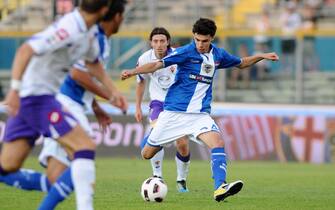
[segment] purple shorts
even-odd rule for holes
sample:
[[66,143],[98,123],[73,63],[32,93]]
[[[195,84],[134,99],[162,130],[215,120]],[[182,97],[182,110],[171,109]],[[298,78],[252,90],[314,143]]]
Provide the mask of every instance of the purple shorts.
[[151,101],[149,105],[150,109],[150,114],[149,116],[151,121],[153,121],[157,119],[159,115],[164,109],[164,102],[156,100],[152,100],[154,101]]
[[62,105],[57,101],[53,95],[44,95],[40,96],[30,96],[21,98],[20,104],[21,103],[19,111],[17,115],[13,117],[9,117],[7,121],[4,138],[4,142],[10,142],[19,139],[23,138],[29,141],[30,145],[34,145],[35,140],[41,135],[52,138],[57,139],[70,131],[77,125],[77,121],[68,113],[62,109]]

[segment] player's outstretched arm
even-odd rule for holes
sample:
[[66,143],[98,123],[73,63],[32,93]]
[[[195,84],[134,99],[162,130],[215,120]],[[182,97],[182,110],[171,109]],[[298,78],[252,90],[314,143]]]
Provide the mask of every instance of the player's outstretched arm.
[[109,96],[108,92],[94,82],[91,75],[87,72],[85,72],[76,68],[73,68],[71,71],[71,77],[87,90],[104,99],[109,100]]
[[237,66],[238,68],[242,69],[250,66],[264,59],[268,60],[277,61],[279,60],[279,56],[275,53],[273,52],[271,53],[264,53],[251,56],[245,57],[242,58],[242,60],[241,64]]
[[89,70],[89,71],[96,79],[102,83],[109,93],[109,100],[111,104],[120,109],[124,112],[126,112],[128,108],[128,103],[125,97],[118,91],[110,77],[108,76],[103,67],[101,63],[92,63],[86,62],[86,65]]
[[32,48],[29,44],[25,43],[20,47],[16,53],[14,60],[12,69],[11,82],[10,90],[7,94],[3,103],[4,106],[6,106],[7,112],[11,115],[16,115],[18,110],[20,106],[19,95],[19,91],[21,87],[21,80],[25,71],[26,68],[30,60],[34,53],[33,49]]
[[136,67],[135,69],[127,70],[123,71],[121,75],[121,79],[124,80],[136,75],[141,74],[153,73],[159,69],[163,68],[163,62],[161,61],[155,61],[157,62],[148,63],[141,66]]

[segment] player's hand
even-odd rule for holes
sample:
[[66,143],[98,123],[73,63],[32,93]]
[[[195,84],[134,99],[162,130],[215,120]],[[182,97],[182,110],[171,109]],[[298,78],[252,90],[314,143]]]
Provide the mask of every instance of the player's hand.
[[131,70],[124,70],[123,72],[122,70],[121,76],[121,80],[125,80],[133,76],[133,71]]
[[110,103],[111,104],[116,107],[122,110],[123,113],[126,114],[128,109],[128,104],[127,100],[122,94],[117,91],[115,91],[113,95],[110,99],[109,101]]
[[20,99],[18,91],[14,90],[11,89],[7,94],[4,100],[1,104],[5,107],[7,113],[11,116],[15,116],[17,114],[20,107]]
[[279,57],[276,53],[272,52],[270,53],[265,53],[263,54],[263,58],[268,60],[277,61],[279,60]]
[[141,108],[136,108],[135,117],[136,121],[140,123],[141,121],[142,123],[142,117],[143,117]]
[[96,106],[95,106],[93,110],[95,114],[97,120],[99,124],[99,126],[103,133],[105,133],[107,128],[112,122],[112,118],[98,105]]

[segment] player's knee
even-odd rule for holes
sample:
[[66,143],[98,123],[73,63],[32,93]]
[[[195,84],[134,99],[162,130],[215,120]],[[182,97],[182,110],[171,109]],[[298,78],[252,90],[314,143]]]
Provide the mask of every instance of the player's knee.
[[82,141],[80,145],[76,145],[74,149],[73,150],[74,153],[78,151],[85,150],[91,150],[95,151],[96,149],[96,144],[91,140],[85,140],[87,141]]
[[141,156],[142,154],[142,158],[147,160],[152,158],[154,156],[152,155],[147,151],[143,150],[142,149]]
[[9,173],[15,172],[19,170],[21,168],[21,164],[16,162],[11,161],[9,162],[1,163],[1,168],[2,166],[3,170]]
[[95,152],[96,148],[96,144],[91,140],[88,142],[87,143],[86,147],[87,145],[87,149],[92,150],[94,150]]
[[150,160],[152,156],[151,156],[147,153],[142,153],[142,158],[148,160],[149,158]]
[[58,175],[52,173],[48,173],[47,176],[48,181],[53,184],[54,183],[57,181],[58,177]]
[[214,146],[213,148],[222,147],[224,147],[225,146],[224,141],[220,139],[220,140],[215,141]]
[[179,154],[183,156],[188,156],[189,155],[189,151],[188,146],[187,144],[182,144],[184,145],[178,145],[177,148]]

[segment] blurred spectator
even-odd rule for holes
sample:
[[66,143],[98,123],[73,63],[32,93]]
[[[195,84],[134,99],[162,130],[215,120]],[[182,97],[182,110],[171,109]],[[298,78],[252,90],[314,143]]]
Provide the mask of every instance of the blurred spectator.
[[[316,71],[318,68],[319,64],[319,60],[316,55],[315,52],[315,37],[313,36],[307,36],[304,38],[303,53],[303,66],[305,71]],[[308,31],[315,30],[317,26],[317,9],[319,9],[320,4],[320,0],[309,0],[304,3],[302,13],[302,20],[303,18],[302,28],[306,31]]]
[[[270,39],[269,38],[266,34],[271,28],[269,12],[265,9],[264,9],[261,16],[255,23],[256,36],[254,37],[255,47],[255,54],[259,53],[263,53],[268,52]],[[251,74],[252,78],[256,79],[261,80],[265,78],[265,74],[269,71],[269,67],[266,61],[265,60],[255,64],[252,68]]]
[[296,9],[296,2],[292,1],[287,1],[286,6],[284,11],[281,15],[280,19],[281,27],[283,32],[282,43],[281,41],[282,54],[281,59],[282,67],[284,71],[292,73],[294,69],[294,59],[296,44],[295,37],[295,33],[301,26],[301,18],[299,14]]
[[55,0],[55,19],[57,19],[67,13],[73,10],[75,1],[71,0]]
[[0,100],[2,101],[3,100],[5,95],[4,96],[4,92],[3,87],[1,82],[0,85]]
[[[231,88],[249,88],[250,86],[250,67],[243,69],[236,69],[238,68],[233,69],[230,73],[230,78],[228,82],[228,87]],[[242,43],[239,47],[239,56],[241,57],[245,57],[249,56],[248,49],[246,45],[247,44]]]
[[[269,71],[270,73],[270,63],[265,60],[261,60],[263,61],[260,61],[250,68],[252,68],[252,69],[250,73],[252,75],[250,75],[252,79],[261,80],[262,80],[266,79],[266,75]],[[254,54],[266,53],[264,52],[266,52],[263,47],[262,45],[255,45],[255,50]]]

